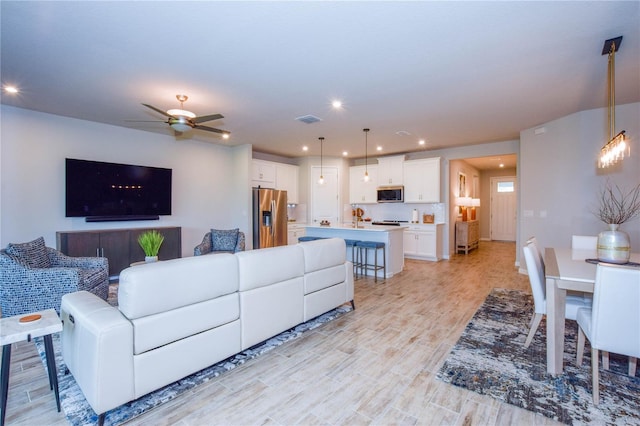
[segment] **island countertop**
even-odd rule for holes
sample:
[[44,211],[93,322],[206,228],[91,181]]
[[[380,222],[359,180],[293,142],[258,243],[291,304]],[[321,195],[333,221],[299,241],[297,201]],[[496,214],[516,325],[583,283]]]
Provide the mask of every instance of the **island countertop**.
[[382,231],[386,232],[393,231],[403,231],[409,226],[405,225],[396,226],[390,225],[368,225],[360,226],[356,228],[351,225],[343,224],[337,224],[328,226],[320,225],[306,225],[307,230],[311,228],[324,229],[349,230],[352,231],[375,231],[379,232]]
[[[306,225],[306,235],[311,236],[327,238],[333,237],[353,240],[381,242],[385,243],[384,255],[386,266],[386,278],[392,277],[393,275],[402,271],[404,266],[404,249],[403,244],[404,232],[408,227],[403,225],[399,226],[387,225],[364,225],[364,227],[355,228],[348,224],[338,224],[327,226],[318,225]],[[375,256],[378,256],[378,264],[382,265],[382,251],[377,251]],[[352,261],[352,251],[347,249],[347,258]],[[372,275],[371,270],[366,273]]]

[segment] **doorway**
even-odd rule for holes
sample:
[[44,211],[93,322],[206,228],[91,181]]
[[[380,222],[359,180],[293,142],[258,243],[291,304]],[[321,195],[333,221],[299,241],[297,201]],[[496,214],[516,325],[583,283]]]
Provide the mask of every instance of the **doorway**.
[[516,241],[517,211],[516,207],[517,203],[517,189],[515,176],[506,176],[502,177],[492,177],[490,180],[490,213],[491,217],[490,224],[490,239],[501,241]]

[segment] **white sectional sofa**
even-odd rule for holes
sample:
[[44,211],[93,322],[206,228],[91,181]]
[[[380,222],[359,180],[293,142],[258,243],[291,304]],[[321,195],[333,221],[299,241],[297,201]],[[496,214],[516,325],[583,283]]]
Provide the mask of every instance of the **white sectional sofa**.
[[226,254],[218,254],[177,259],[131,267],[121,272],[118,293],[118,307],[114,307],[92,294],[84,291],[64,295],[60,314],[63,320],[62,347],[64,361],[93,409],[103,420],[105,412],[200,370],[345,303],[353,302],[353,266],[346,258],[346,247],[343,239],[323,239],[294,245]]

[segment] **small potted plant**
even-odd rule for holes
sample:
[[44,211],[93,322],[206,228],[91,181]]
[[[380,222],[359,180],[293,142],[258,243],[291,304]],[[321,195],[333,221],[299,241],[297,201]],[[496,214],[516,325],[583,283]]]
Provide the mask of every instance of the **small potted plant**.
[[613,186],[608,181],[604,188],[599,195],[599,206],[595,214],[601,221],[608,225],[609,230],[601,232],[598,236],[598,259],[604,262],[622,264],[628,262],[630,257],[630,240],[628,234],[619,230],[620,225],[635,218],[640,215],[640,183],[630,190],[626,192],[617,185]]
[[149,230],[151,231],[146,231],[138,236],[138,242],[145,254],[145,262],[152,262],[158,260],[158,253],[161,246],[164,240],[164,236],[156,230]]

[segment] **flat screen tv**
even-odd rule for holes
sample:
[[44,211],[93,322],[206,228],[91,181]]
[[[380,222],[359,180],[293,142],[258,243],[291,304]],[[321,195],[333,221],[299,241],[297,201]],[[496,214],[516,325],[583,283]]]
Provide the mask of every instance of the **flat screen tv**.
[[158,219],[160,215],[170,215],[172,195],[172,169],[134,165],[110,163],[67,158],[65,175],[66,179],[66,217],[86,217],[86,221],[150,220]]

